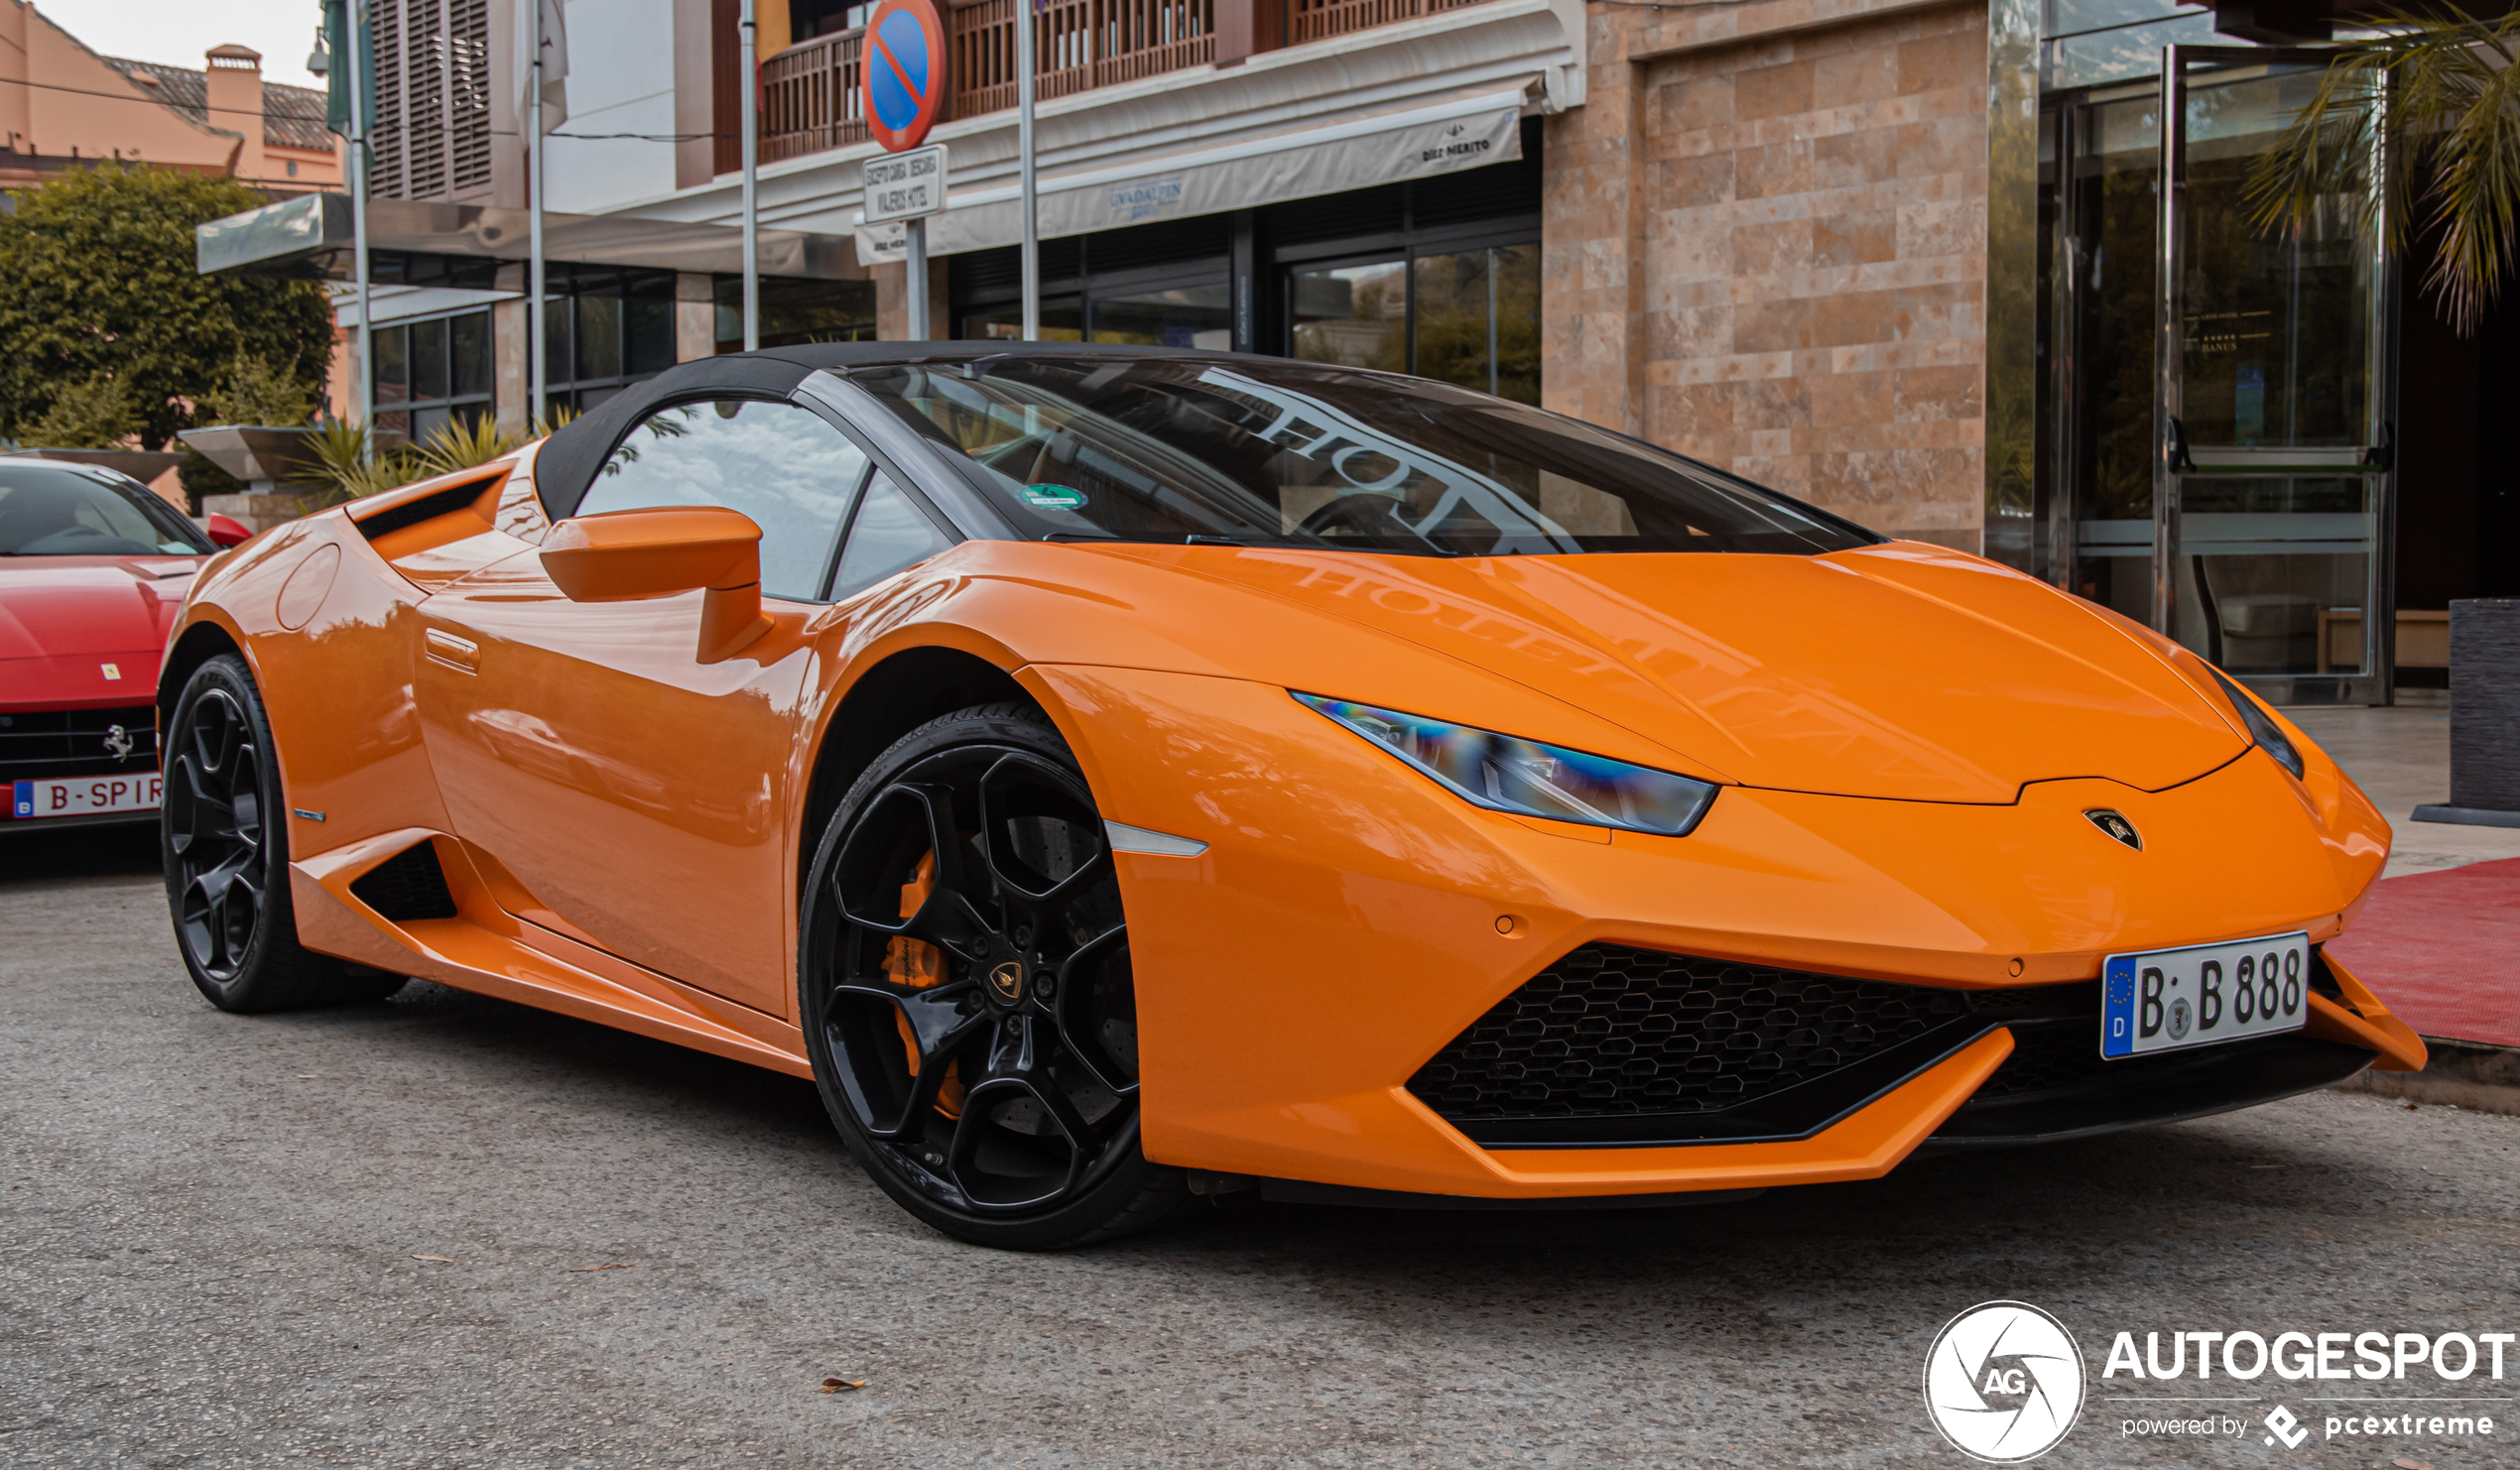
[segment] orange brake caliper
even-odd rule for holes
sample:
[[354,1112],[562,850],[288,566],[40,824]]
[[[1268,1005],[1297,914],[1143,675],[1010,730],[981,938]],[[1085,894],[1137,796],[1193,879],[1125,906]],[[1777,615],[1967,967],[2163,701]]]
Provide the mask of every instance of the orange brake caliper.
[[[935,946],[919,940],[898,936],[888,942],[882,969],[895,983],[916,988],[932,987],[944,978],[943,955]],[[934,852],[922,857],[912,882],[903,886],[900,912],[905,916],[915,914],[934,888],[935,858]],[[950,1062],[939,1089],[936,1106],[946,1117],[957,1117],[965,1090],[958,1077],[958,1063]],[[905,1045],[909,1068],[915,1077],[922,1059],[917,1040],[905,1014],[896,1011],[896,1023]]]

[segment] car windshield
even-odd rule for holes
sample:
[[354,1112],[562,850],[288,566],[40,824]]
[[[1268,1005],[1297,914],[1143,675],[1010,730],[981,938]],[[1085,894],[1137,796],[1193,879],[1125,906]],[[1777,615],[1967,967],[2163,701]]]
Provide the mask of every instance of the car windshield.
[[1020,353],[961,361],[860,368],[846,374],[953,457],[1023,532],[1045,538],[1302,546],[1455,556],[1638,551],[1821,552],[1876,543],[1881,538],[1821,511],[1695,462],[1571,419],[1448,385],[1375,372],[1294,362]]
[[0,555],[112,555],[200,554],[216,550],[203,534],[166,502],[135,481],[110,470],[91,466],[0,462]]

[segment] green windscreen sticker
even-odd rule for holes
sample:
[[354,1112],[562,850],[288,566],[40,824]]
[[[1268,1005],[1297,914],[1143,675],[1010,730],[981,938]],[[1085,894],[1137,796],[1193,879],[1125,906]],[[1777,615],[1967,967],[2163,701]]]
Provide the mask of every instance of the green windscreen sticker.
[[1044,483],[1025,485],[1019,493],[1026,503],[1036,509],[1070,511],[1079,510],[1087,504],[1087,497],[1083,492],[1067,486]]

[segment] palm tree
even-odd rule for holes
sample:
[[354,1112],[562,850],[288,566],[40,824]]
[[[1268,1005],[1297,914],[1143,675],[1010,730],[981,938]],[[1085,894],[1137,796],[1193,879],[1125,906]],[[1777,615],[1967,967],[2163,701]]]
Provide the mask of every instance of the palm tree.
[[[2269,230],[2305,228],[2329,197],[2359,197],[2355,224],[2366,239],[2376,228],[2394,253],[2414,235],[2438,226],[2442,246],[2424,284],[2461,336],[2475,333],[2511,266],[2515,224],[2520,224],[2520,10],[2493,20],[2444,13],[2387,12],[2366,23],[2377,35],[2338,54],[2323,76],[2319,89],[2281,138],[2253,167],[2246,190],[2254,224]],[[2375,193],[2364,184],[2375,151],[2383,147],[2393,158],[2385,188]]]

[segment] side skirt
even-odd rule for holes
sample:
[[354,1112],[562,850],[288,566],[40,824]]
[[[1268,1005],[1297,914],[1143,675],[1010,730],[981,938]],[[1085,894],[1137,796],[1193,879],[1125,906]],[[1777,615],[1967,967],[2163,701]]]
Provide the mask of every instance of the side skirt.
[[[292,863],[292,892],[302,943],[319,952],[617,1028],[798,1076],[812,1076],[800,1031],[783,1020],[756,1013],[522,920],[497,907],[459,838],[415,827],[359,841]],[[385,919],[351,892],[351,885],[364,874],[422,841],[432,842],[456,906],[456,917],[399,921]]]

